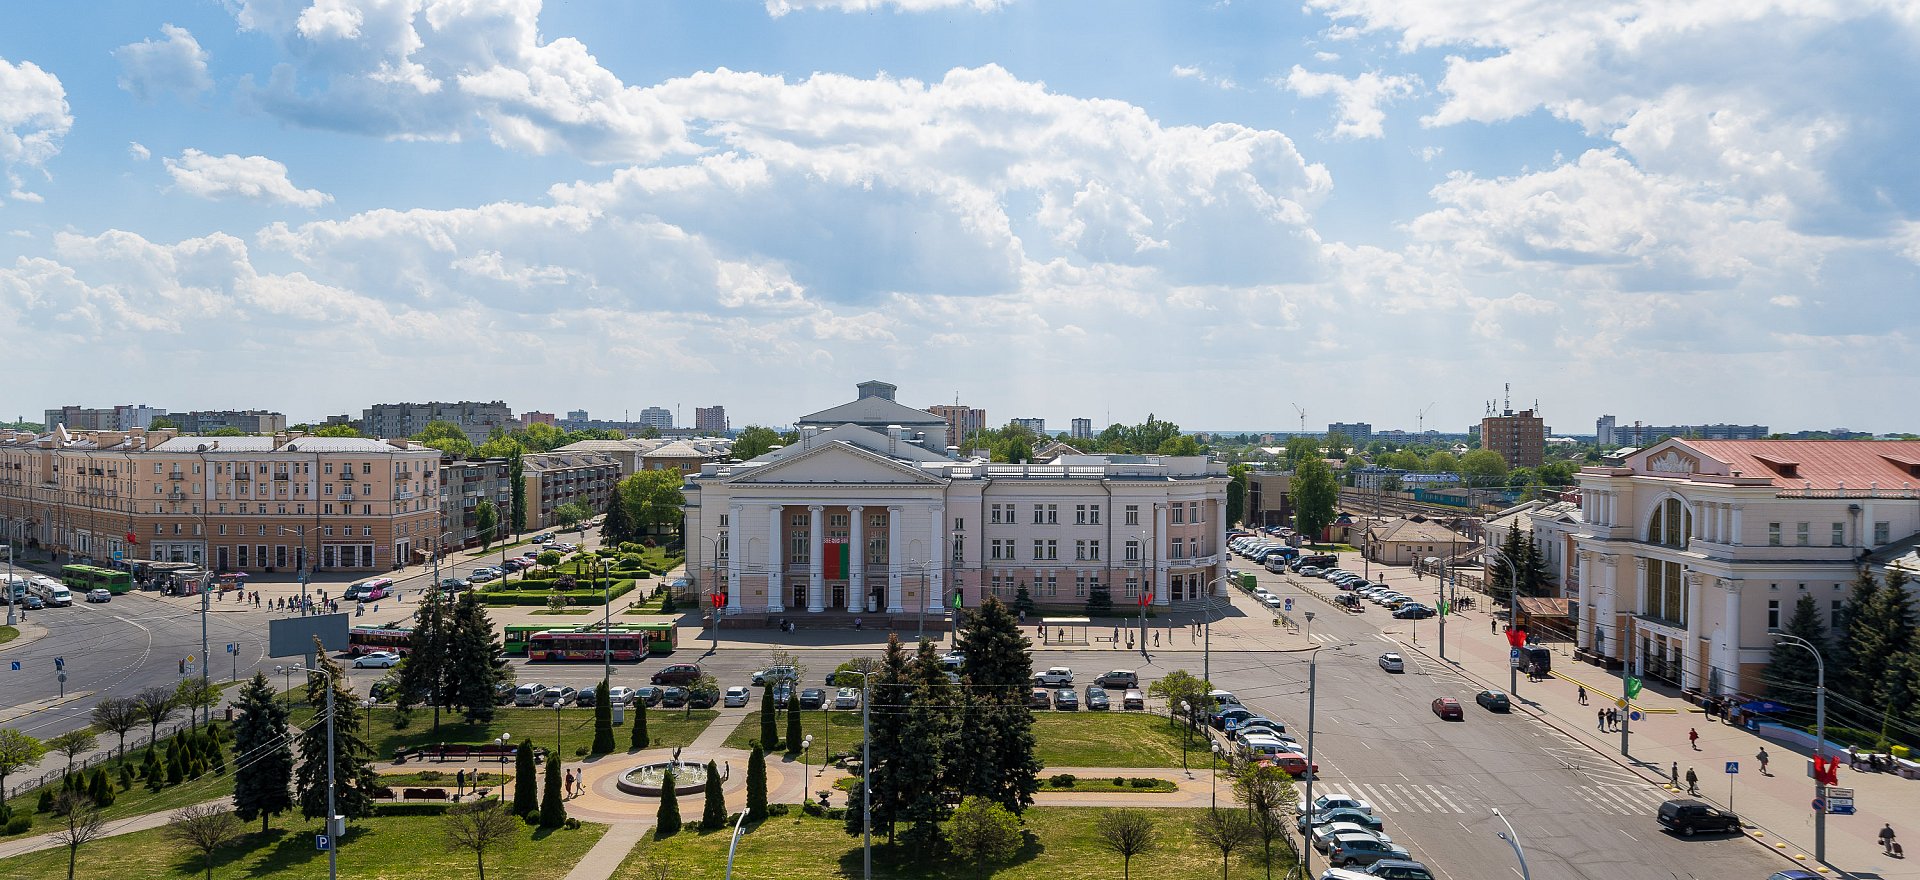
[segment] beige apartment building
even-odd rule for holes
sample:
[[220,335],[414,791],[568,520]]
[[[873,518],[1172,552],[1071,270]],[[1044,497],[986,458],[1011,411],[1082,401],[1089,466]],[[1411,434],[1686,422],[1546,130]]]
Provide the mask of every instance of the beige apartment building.
[[529,529],[541,529],[559,524],[553,514],[558,507],[571,503],[578,503],[587,509],[590,516],[605,512],[609,496],[623,474],[620,458],[607,452],[556,452],[523,455],[524,486],[527,503],[527,524]]
[[0,535],[13,544],[46,548],[63,562],[126,563],[138,560],[196,563],[234,572],[294,571],[310,556],[318,570],[386,571],[412,560],[429,548],[439,528],[439,451],[409,441],[282,435],[254,437],[178,436],[173,430],[72,432],[58,425],[48,432],[0,432]]

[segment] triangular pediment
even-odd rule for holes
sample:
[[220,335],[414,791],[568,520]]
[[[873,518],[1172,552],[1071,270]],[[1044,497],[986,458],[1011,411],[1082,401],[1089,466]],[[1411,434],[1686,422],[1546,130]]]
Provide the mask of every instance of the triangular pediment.
[[843,441],[816,441],[817,446],[750,469],[728,480],[731,484],[864,484],[885,483],[939,485],[945,481],[912,466]]

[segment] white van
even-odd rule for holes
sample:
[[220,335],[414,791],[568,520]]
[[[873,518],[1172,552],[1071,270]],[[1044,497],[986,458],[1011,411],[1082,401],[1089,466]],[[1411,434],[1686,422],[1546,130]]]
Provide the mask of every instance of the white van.
[[1284,753],[1291,753],[1296,750],[1286,742],[1272,737],[1257,736],[1246,738],[1241,744],[1241,749],[1247,760],[1272,760]]
[[0,575],[0,605],[10,604],[23,600],[27,594],[28,584],[26,578],[15,575]]
[[51,607],[68,607],[74,604],[71,594],[66,586],[44,576],[36,576],[32,581],[28,590],[34,595],[38,596]]

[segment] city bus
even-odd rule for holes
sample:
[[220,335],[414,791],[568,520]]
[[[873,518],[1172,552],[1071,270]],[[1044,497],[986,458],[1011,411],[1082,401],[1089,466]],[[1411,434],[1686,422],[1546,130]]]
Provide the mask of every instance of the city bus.
[[355,626],[349,630],[349,653],[356,657],[376,651],[389,651],[404,656],[410,651],[411,629],[397,626]]
[[83,594],[91,590],[104,588],[114,595],[127,593],[132,588],[132,577],[130,572],[79,564],[63,566],[61,571],[62,579],[69,588]]
[[677,647],[677,626],[670,622],[662,621],[628,625],[628,628],[640,634],[645,640],[649,654],[671,654]]
[[556,629],[553,624],[506,624],[504,628],[503,652],[508,655],[520,656],[525,654],[529,638],[534,634]]
[[535,633],[530,636],[525,647],[530,661],[585,661],[602,662],[607,656],[607,648],[611,647],[611,658],[616,661],[631,661],[643,659],[647,654],[647,644],[641,633],[628,629],[616,628],[612,632],[562,629]]

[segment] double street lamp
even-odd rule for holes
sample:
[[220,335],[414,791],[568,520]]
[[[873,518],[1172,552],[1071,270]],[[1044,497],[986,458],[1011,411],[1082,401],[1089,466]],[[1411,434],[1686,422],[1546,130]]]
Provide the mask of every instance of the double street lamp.
[[336,683],[328,671],[297,665],[276,666],[276,670],[288,674],[296,670],[327,677],[326,687],[327,787],[327,832],[324,837],[328,858],[329,880],[337,880],[337,851],[338,837],[344,832],[344,823],[336,811],[335,697]]
[[[1812,752],[1817,766],[1824,763],[1826,741],[1824,736],[1826,688],[1824,682],[1824,659],[1819,649],[1805,638],[1779,630],[1771,630],[1769,635],[1786,643],[1802,647],[1811,652],[1816,660],[1816,737]],[[1815,860],[1825,863],[1826,813],[1825,805],[1828,792],[1822,773],[1817,769],[1814,775],[1815,787]]]

